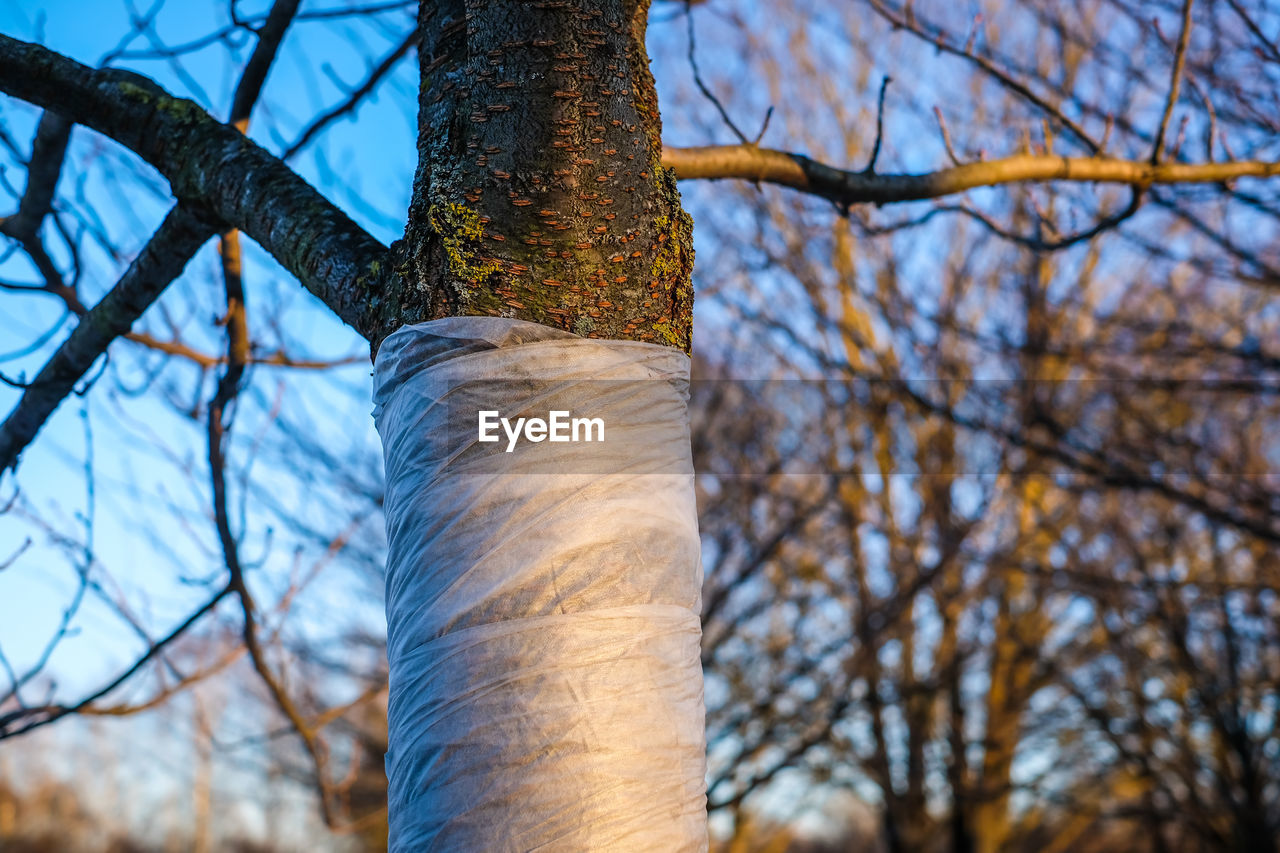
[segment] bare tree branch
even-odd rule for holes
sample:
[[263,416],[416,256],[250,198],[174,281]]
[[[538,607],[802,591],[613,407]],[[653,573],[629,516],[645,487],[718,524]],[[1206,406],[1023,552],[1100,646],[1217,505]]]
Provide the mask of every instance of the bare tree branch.
[[[10,216],[0,217],[0,233],[13,239],[27,255],[44,281],[43,289],[69,303],[78,302],[73,288],[65,285],[61,274],[39,236],[41,224],[52,211],[53,200],[72,126],[70,122],[55,112],[45,110],[38,124],[27,169],[27,182],[16,212]],[[6,289],[30,289],[19,285],[6,285]]]
[[1167,129],[1179,96],[1192,24],[1192,16],[1193,0],[1184,0],[1181,31],[1175,53],[1170,85],[1160,124],[1157,130],[1150,160],[1154,165],[1164,158]]
[[1005,87],[1050,116],[1064,127],[1092,153],[1099,153],[1102,147],[1078,124],[1047,100],[994,62],[973,52],[971,44],[956,46],[949,41],[945,32],[937,27],[921,23],[908,1],[901,9],[896,9],[881,0],[866,0],[875,12],[895,27],[911,33],[941,51],[965,60],[977,67]]
[[297,14],[300,0],[278,0],[273,5],[264,24],[257,32],[257,43],[243,71],[235,92],[228,122],[243,131],[242,124],[247,125],[253,106],[257,103],[268,74],[287,30]]
[[970,163],[921,174],[878,174],[838,169],[802,155],[748,145],[729,145],[685,148],[663,146],[663,165],[674,169],[679,179],[738,179],[779,184],[825,198],[843,206],[862,203],[885,204],[943,197],[979,187],[1032,182],[1060,181],[1088,183],[1115,183],[1141,187],[1154,184],[1219,183],[1242,177],[1269,177],[1280,175],[1280,162],[1242,161],[1215,163],[1153,163],[1109,158],[1022,155]]
[[233,590],[228,586],[223,586],[168,634],[153,644],[127,669],[107,684],[73,705],[55,705],[26,708],[0,715],[0,740],[18,736],[89,707],[96,700],[108,694],[127,681],[207,614],[213,611],[220,602]]
[[363,83],[354,89],[347,98],[315,119],[299,136],[297,140],[282,154],[282,159],[289,160],[308,144],[316,135],[330,124],[353,110],[376,88],[383,78],[393,70],[399,62],[418,42],[418,33],[415,29],[373,69]]
[[327,826],[335,827],[338,823],[326,774],[327,760],[323,745],[267,662],[257,628],[257,607],[245,580],[237,541],[231,527],[227,501],[225,443],[230,422],[226,412],[237,396],[247,363],[248,348],[246,307],[238,269],[226,278],[227,318],[227,367],[209,404],[207,427],[208,451],[215,523],[229,577],[227,587],[237,595],[243,616],[242,638],[255,671],[266,687],[274,702],[299,735],[312,762],[322,815]]
[[78,121],[130,148],[167,177],[176,198],[207,205],[225,224],[242,229],[343,320],[367,336],[369,332],[368,314],[378,301],[369,292],[382,278],[387,249],[281,162],[232,127],[217,122],[192,101],[175,97],[146,77],[122,70],[94,70],[42,47],[0,36],[0,91],[44,107],[75,115]]
[[203,217],[183,207],[176,207],[168,215],[156,233],[133,262],[118,283],[83,319],[26,388],[17,406],[0,426],[0,471],[15,466],[19,455],[34,438],[52,412],[73,390],[75,385],[114,340],[127,332],[137,319],[181,272],[198,249],[214,232],[213,226]]

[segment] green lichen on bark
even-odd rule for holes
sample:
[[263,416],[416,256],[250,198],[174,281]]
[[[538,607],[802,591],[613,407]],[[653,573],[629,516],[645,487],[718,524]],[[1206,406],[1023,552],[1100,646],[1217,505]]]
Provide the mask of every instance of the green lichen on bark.
[[122,81],[117,84],[117,88],[121,94],[129,98],[149,104],[153,102],[155,98],[155,93],[144,87],[128,81]]
[[650,276],[658,281],[677,277],[681,280],[676,284],[690,284],[693,259],[692,237],[694,220],[679,204],[678,192],[675,187],[675,175],[671,170],[658,166],[661,173],[658,181],[663,187],[664,196],[676,199],[674,215],[660,215],[654,218],[654,228],[658,236],[658,244],[650,268]]
[[660,341],[670,346],[684,348],[684,343],[686,339],[681,330],[672,326],[672,324],[666,321],[659,321],[653,324],[653,330]]
[[202,107],[191,100],[170,95],[158,87],[147,87],[126,80],[118,82],[116,86],[119,93],[127,98],[143,103],[177,121],[187,124],[204,120],[209,117]]
[[427,216],[431,227],[438,237],[445,254],[450,274],[454,280],[464,286],[459,295],[465,299],[473,288],[501,269],[500,264],[492,258],[484,258],[479,253],[484,235],[484,226],[479,214],[464,205],[454,202],[430,206]]

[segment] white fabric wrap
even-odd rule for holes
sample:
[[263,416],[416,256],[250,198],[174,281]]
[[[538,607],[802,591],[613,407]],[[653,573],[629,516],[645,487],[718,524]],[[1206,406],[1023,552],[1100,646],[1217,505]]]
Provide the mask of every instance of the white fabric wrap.
[[[587,340],[537,323],[465,316],[401,328],[384,341],[375,362],[374,417],[384,445],[387,483],[385,509],[389,543],[386,596],[390,675],[388,777],[392,851],[697,851],[706,849],[704,722],[700,645],[701,570],[687,413],[689,358],[675,349],[643,343]],[[604,443],[521,443],[508,454],[506,434],[495,444],[477,441],[477,409],[498,409],[503,417],[546,416],[553,408],[604,420]]]

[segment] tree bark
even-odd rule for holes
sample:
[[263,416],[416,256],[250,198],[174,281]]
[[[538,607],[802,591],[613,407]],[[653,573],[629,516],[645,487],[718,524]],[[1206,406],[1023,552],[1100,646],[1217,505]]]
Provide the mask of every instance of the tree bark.
[[457,315],[488,315],[530,320],[587,337],[649,341],[690,350],[692,321],[692,222],[680,207],[674,173],[663,167],[657,100],[644,43],[649,0],[599,0],[593,3],[505,0],[430,0],[421,4],[419,160],[405,241],[396,247],[397,276],[376,324],[375,342],[403,323]]

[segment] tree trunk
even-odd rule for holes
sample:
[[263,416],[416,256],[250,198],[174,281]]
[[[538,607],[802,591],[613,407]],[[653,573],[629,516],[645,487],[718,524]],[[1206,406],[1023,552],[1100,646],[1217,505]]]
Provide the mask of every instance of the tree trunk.
[[[648,0],[605,0],[593,3],[442,0],[421,4],[419,163],[405,238],[393,247],[391,284],[374,311],[375,415],[384,445],[387,472],[390,846],[392,850],[705,850],[705,769],[699,638],[701,583],[687,413],[688,358],[691,330],[691,221],[681,209],[673,175],[662,167],[658,110],[644,46]],[[604,420],[604,449],[538,444],[513,449],[477,441],[477,413],[487,408],[518,417],[560,410]]]
[[692,322],[692,223],[681,207],[673,173],[661,165],[660,117],[644,42],[649,0],[595,0],[591,2],[500,0],[428,0],[421,4],[419,160],[405,241],[397,245],[395,291],[382,300],[377,341],[403,323],[451,316],[484,315],[526,319],[591,338],[648,341],[690,350]]

